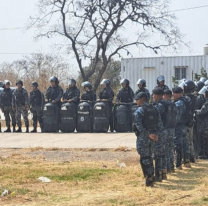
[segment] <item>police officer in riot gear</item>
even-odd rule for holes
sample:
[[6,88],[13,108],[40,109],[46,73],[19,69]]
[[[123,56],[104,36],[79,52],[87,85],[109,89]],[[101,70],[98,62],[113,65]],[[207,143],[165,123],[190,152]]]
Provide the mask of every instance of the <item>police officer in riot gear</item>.
[[[201,147],[202,142],[201,140],[201,136],[199,132],[200,122],[201,118],[200,120],[199,116],[195,115],[195,119],[196,121],[194,123],[194,145],[196,157],[196,160],[199,156],[199,154],[201,150],[202,145]],[[195,93],[197,95],[196,98],[195,110],[200,110],[205,102],[206,102],[206,100],[204,96],[204,94],[200,94],[199,91],[204,87],[206,82],[204,83],[200,81],[199,80],[196,84],[196,88],[197,86]]]
[[188,114],[187,108],[189,105],[188,106],[188,101],[183,95],[183,89],[180,87],[176,87],[172,90],[173,92],[174,102],[178,110],[177,121],[177,123],[175,129],[174,143],[175,147],[176,155],[176,168],[181,170],[182,168],[182,156],[184,156],[184,166],[189,167],[191,167],[190,162],[190,150],[188,146],[187,135],[187,112]]
[[13,130],[14,133],[15,131],[16,122],[15,115],[15,111],[12,110],[12,95],[13,91],[10,87],[11,83],[9,80],[5,80],[4,83],[3,88],[4,88],[1,94],[0,95],[0,103],[1,109],[4,114],[7,128],[4,132],[11,132],[10,125],[10,117],[11,115]]
[[167,117],[165,120],[165,126],[167,130],[168,133],[167,138],[167,148],[166,152],[167,162],[167,172],[169,173],[173,173],[175,172],[174,163],[174,142],[175,128],[177,119],[177,115],[178,111],[175,104],[172,101],[172,91],[168,89],[164,91],[163,100],[165,101],[166,105],[166,113]]
[[194,143],[193,127],[194,123],[193,121],[193,117],[195,109],[196,103],[196,98],[193,94],[196,89],[196,86],[194,82],[190,80],[185,80],[178,86],[181,87],[183,89],[185,97],[188,100],[189,110],[190,117],[186,117],[189,119],[190,123],[190,125],[188,125],[188,134],[187,136],[188,146],[190,150],[190,159],[192,163],[195,163],[195,153],[194,146],[193,141]]
[[17,88],[14,90],[12,100],[12,107],[13,109],[16,113],[16,119],[18,127],[18,130],[15,132],[22,132],[21,125],[22,127],[21,118],[21,113],[25,122],[26,130],[26,132],[29,132],[29,125],[28,116],[29,100],[27,91],[23,88],[23,82],[20,80],[19,79],[16,83]]
[[87,101],[93,103],[96,101],[96,95],[92,89],[92,86],[90,82],[86,81],[87,82],[84,82],[80,85],[84,87],[84,91],[81,97],[81,100],[79,101]]
[[164,90],[169,89],[167,85],[165,85],[165,77],[163,75],[159,75],[161,76],[157,77],[157,86],[155,87],[160,87]]
[[39,126],[40,124],[41,131],[43,131],[43,107],[45,103],[44,95],[43,94],[38,88],[38,83],[36,82],[32,82],[31,86],[32,90],[30,93],[30,110],[32,114],[33,125],[34,129],[30,132],[34,133],[37,132],[37,121],[39,121]]
[[147,99],[149,102],[150,96],[149,90],[145,88],[146,86],[146,81],[143,79],[139,79],[137,82],[138,88],[139,89],[135,92],[134,97],[139,93],[141,92],[145,92],[147,95],[148,99]]
[[196,102],[195,109],[198,110],[196,109],[201,109],[202,105],[205,103],[205,99],[203,94],[199,94],[199,91],[205,86],[204,82],[200,81],[199,80],[196,84],[196,93],[197,97],[196,98]]
[[204,86],[199,92],[200,95],[204,95],[205,99],[205,102],[201,108],[196,110],[195,113],[196,113],[198,128],[198,132],[199,146],[199,156],[204,159],[207,159],[208,157],[208,86]]
[[63,95],[63,90],[59,85],[59,81],[57,77],[53,76],[48,80],[50,81],[51,85],[47,90],[45,96],[46,100],[45,101],[46,103],[50,102],[54,104],[54,105],[56,116],[57,121],[60,122],[59,117],[60,117],[59,112],[60,114],[61,99]]
[[153,152],[154,146],[156,141],[158,141],[158,134],[163,127],[161,119],[158,110],[152,105],[147,102],[147,97],[146,93],[142,92],[138,94],[137,94],[135,98],[136,102],[137,102],[138,108],[134,113],[135,117],[135,122],[132,127],[132,129],[135,133],[137,137],[136,148],[137,146],[137,152],[139,153],[140,157],[140,162],[143,172],[144,176],[146,179],[146,186],[153,186],[155,180],[154,173],[153,157]]
[[159,112],[163,123],[163,127],[164,127],[160,135],[159,141],[156,142],[155,145],[154,153],[155,159],[156,180],[160,182],[162,182],[162,180],[167,180],[167,155],[166,157],[168,146],[167,134],[167,130],[165,127],[167,116],[166,118],[167,112],[167,106],[164,100],[163,99],[164,90],[160,87],[155,87],[152,92],[153,93],[153,97],[154,105],[157,109]]
[[63,95],[63,101],[66,102],[70,102],[68,103],[74,102],[72,103],[78,104],[78,103],[80,99],[80,91],[76,86],[76,81],[74,79],[70,79],[68,82],[68,86],[69,86],[66,90]]
[[114,93],[111,87],[110,86],[110,80],[106,79],[103,79],[101,83],[99,84],[102,86],[102,90],[100,91],[99,98],[98,100],[107,101],[109,105],[109,117],[110,131],[112,132],[114,131],[113,122],[113,118],[112,105],[113,107],[112,102],[114,97]]
[[134,95],[133,91],[129,85],[130,84],[129,80],[125,79],[122,79],[120,82],[120,83],[122,87],[118,92],[117,95],[116,99],[116,103],[120,103],[118,102],[125,103],[129,103],[133,102]]

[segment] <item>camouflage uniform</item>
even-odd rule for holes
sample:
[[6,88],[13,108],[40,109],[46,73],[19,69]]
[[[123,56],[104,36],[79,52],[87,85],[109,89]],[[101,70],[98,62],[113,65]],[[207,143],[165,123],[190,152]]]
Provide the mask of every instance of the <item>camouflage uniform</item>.
[[[153,147],[155,147],[155,143],[149,138],[149,134],[152,133],[153,133],[156,135],[158,135],[159,133],[163,128],[162,122],[158,111],[158,120],[157,124],[158,126],[157,131],[152,132],[147,130],[144,126],[143,123],[143,119],[145,114],[144,111],[143,107],[138,107],[134,114],[135,116],[135,123],[137,130],[136,134],[137,136],[137,141],[136,143],[137,151],[140,156],[140,163],[145,177],[149,177],[154,175],[153,156],[153,154],[154,150],[159,152],[160,151]],[[158,143],[159,142],[161,142],[161,136],[159,135]],[[144,106],[149,104],[145,102]],[[158,167],[158,165],[155,166]],[[161,167],[161,162],[160,165]]]
[[42,131],[43,127],[43,107],[45,103],[45,101],[43,93],[38,89],[37,90],[31,91],[30,94],[30,110],[32,114],[33,126],[35,130],[37,127],[37,122],[38,120]]
[[[196,158],[198,158],[199,155],[201,151],[201,149],[203,145],[203,141],[202,137],[199,132],[200,122],[201,119],[200,119],[198,115],[196,115],[195,117],[194,128],[194,132],[193,130],[194,136],[193,134],[194,138],[194,145]],[[205,100],[204,95],[199,94],[196,98],[196,101],[195,110],[200,110],[205,102],[206,102],[206,98]]]
[[22,125],[21,120],[21,114],[22,114],[25,124],[26,127],[29,127],[28,114],[28,110],[24,107],[28,107],[29,103],[28,94],[27,92],[23,87],[20,91],[18,88],[14,90],[12,100],[12,107],[15,108],[16,114],[16,119],[18,127],[21,128]]
[[[161,137],[159,139],[155,144],[154,154],[155,158],[155,162],[156,178],[159,174],[159,171],[163,171],[164,174],[168,173],[167,172],[167,156],[168,142],[168,138],[167,131],[164,127],[164,121],[163,124],[163,128],[160,132],[159,136]],[[162,102],[164,102],[165,101],[161,100],[158,102],[154,103],[155,106],[159,112],[161,117],[162,116],[165,115],[166,109]]]
[[109,118],[110,130],[112,131],[114,130],[113,119],[113,115],[112,108],[113,104],[112,102],[114,97],[114,93],[112,89],[109,87],[105,87],[107,88],[102,89],[99,95],[99,99],[107,99],[109,106]]
[[10,117],[11,115],[13,129],[15,129],[16,123],[15,115],[15,111],[12,110],[12,96],[13,90],[9,88],[8,89],[4,88],[4,89],[0,95],[0,103],[2,111],[4,114],[7,128],[10,128]]
[[202,156],[202,158],[207,159],[208,157],[208,115],[208,97],[203,105],[201,109],[197,110],[196,109],[196,114],[198,122],[198,130],[201,142],[201,147],[199,153],[200,156]]
[[[194,142],[193,126],[189,128],[186,129],[188,130],[187,135],[187,140],[190,151],[190,158],[191,162],[195,162],[195,151],[193,142]],[[194,95],[190,94],[186,95],[186,98],[188,98],[190,104],[190,108],[193,115],[194,115],[196,103],[196,97]]]
[[147,98],[149,99],[147,99],[149,102],[150,98],[150,94],[148,89],[144,88],[140,89],[139,89],[135,92],[134,97],[141,92],[143,92],[147,94]]
[[67,88],[63,95],[63,100],[68,100],[72,99],[73,101],[73,102],[77,104],[79,102],[80,98],[80,90],[75,86],[73,87],[71,87]]
[[185,117],[186,112],[186,106],[182,99],[185,97],[181,97],[179,100],[175,101],[176,106],[178,110],[177,121],[176,127],[175,130],[174,142],[176,154],[176,167],[180,167],[182,163],[182,155],[184,155],[184,161],[191,159],[190,158],[190,150],[188,146],[187,139],[187,129]]

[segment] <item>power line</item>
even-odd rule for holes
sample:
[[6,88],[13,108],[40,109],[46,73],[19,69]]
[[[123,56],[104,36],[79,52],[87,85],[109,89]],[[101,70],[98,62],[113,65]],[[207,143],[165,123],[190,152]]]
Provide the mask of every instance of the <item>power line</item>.
[[[165,13],[171,13],[185,11],[197,9],[204,8],[208,7],[208,5],[204,5],[200,6],[192,7],[180,9],[167,12]],[[4,28],[0,29],[0,31],[4,31],[15,30],[27,29],[24,27],[18,27],[14,28]]]
[[171,12],[177,12],[184,11],[197,9],[204,8],[208,7],[208,5],[202,5],[204,6],[191,7],[182,9],[174,10],[166,13],[171,13],[169,12],[173,13]]

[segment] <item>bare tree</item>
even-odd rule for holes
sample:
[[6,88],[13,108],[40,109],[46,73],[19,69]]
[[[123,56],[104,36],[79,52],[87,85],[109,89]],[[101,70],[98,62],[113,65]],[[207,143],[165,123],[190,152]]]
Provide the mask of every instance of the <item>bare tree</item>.
[[[157,51],[166,47],[177,49],[182,43],[183,45],[182,37],[175,23],[175,18],[173,14],[169,13],[169,0],[43,0],[39,0],[37,7],[40,13],[35,17],[31,17],[28,28],[34,27],[37,28],[37,33],[35,37],[37,39],[44,37],[50,38],[56,35],[64,37],[65,45],[68,47],[69,51],[73,51],[75,57],[78,64],[83,81],[88,80],[95,73],[99,63],[99,59],[102,58],[102,67],[97,74],[96,80],[94,84],[94,90],[96,90],[103,75],[107,67],[113,56],[118,55],[120,58],[122,50],[129,54],[129,48],[143,46],[152,50],[157,54]],[[93,64],[90,69],[85,70],[83,66],[83,59],[89,59]],[[160,42],[155,42],[155,37],[159,37]],[[131,28],[134,28],[135,33],[131,33]]]
[[30,56],[26,56],[20,60],[17,60],[10,64],[9,63],[5,63],[1,65],[0,66],[0,73],[4,74],[5,75],[1,75],[3,79],[7,78],[14,83],[15,83],[17,79],[22,79],[26,88],[26,89],[30,90],[31,83],[36,80],[39,84],[40,89],[44,92],[47,88],[49,85],[49,78],[52,76],[56,76],[59,80],[62,87],[68,86],[67,85],[68,79],[74,76],[74,74],[70,69],[70,67],[61,57],[53,55],[46,55],[39,53],[41,54],[31,54]]

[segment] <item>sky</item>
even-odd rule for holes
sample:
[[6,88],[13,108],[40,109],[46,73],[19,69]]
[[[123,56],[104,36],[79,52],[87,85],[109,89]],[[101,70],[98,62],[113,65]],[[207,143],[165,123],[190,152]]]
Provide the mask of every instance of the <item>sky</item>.
[[[53,44],[59,43],[59,39],[43,39],[36,42],[34,40],[34,29],[27,31],[23,29],[15,29],[17,28],[21,28],[26,26],[28,21],[29,16],[34,16],[36,13],[35,8],[35,4],[38,0],[9,0],[11,1],[0,0],[0,64],[3,62],[11,62],[15,60],[20,59],[25,55],[38,52],[47,53],[56,53],[51,49]],[[166,52],[164,55],[170,56],[175,55],[203,55],[203,48],[205,44],[208,44],[208,25],[207,21],[208,6],[208,0],[172,0],[170,7],[171,12],[176,10],[175,14],[177,18],[177,23],[182,33],[185,34],[185,41],[190,42],[191,52],[188,48],[183,48],[179,53],[175,54]],[[76,71],[77,68],[76,62],[72,56],[61,54],[71,65]],[[145,49],[139,56],[145,57],[149,57],[154,54],[149,50]],[[185,9],[200,6],[207,6],[207,7],[180,11],[176,11],[177,10]],[[134,57],[139,57],[138,52],[134,50],[130,50]]]

